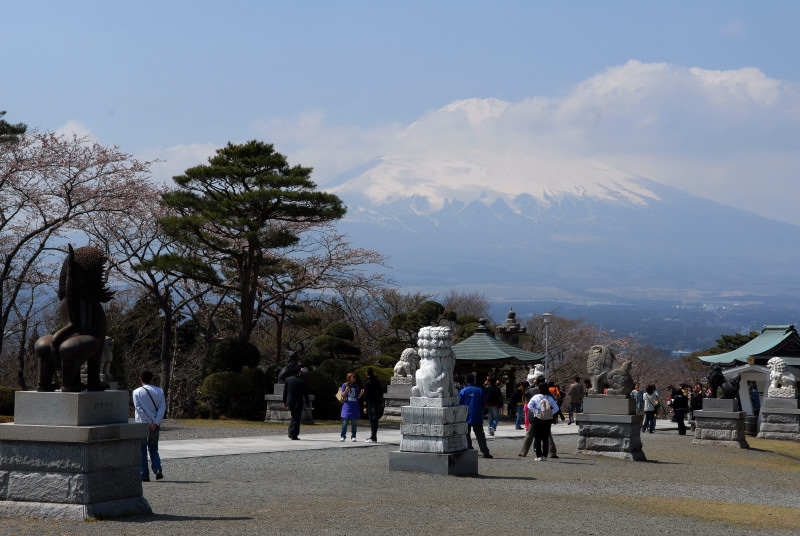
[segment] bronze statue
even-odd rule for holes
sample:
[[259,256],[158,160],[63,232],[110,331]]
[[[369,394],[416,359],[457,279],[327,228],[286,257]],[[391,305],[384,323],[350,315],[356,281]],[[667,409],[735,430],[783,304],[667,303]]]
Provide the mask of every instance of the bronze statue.
[[286,378],[295,374],[300,370],[299,357],[300,352],[294,351],[289,354],[287,360],[286,365],[282,368],[278,376],[278,383],[285,383]]
[[719,364],[713,364],[707,377],[710,393],[709,398],[717,398],[718,389],[722,389],[722,394],[719,398],[726,399],[737,399],[738,395],[741,378],[738,374],[730,379],[725,377]]
[[[62,392],[102,391],[108,388],[108,384],[100,381],[100,371],[107,326],[105,314],[101,304],[109,301],[114,295],[106,286],[104,277],[106,257],[102,251],[93,247],[82,247],[75,250],[69,244],[68,255],[61,268],[58,292],[61,319],[64,326],[54,334],[41,337],[35,344],[35,352],[39,362],[39,380],[38,391],[55,391],[58,386],[52,382],[55,368],[60,363],[62,376]],[[81,365],[87,362],[87,385],[82,384],[80,376]]]

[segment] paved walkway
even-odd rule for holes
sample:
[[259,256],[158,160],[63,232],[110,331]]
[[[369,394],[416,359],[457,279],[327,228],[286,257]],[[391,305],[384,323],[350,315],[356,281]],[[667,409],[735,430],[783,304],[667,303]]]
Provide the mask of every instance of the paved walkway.
[[[311,433],[303,434],[302,426],[300,440],[294,441],[283,435],[275,435],[251,437],[194,440],[182,440],[160,441],[159,452],[162,459],[173,459],[244,454],[249,454],[306,450],[318,450],[334,448],[348,448],[392,445],[400,447],[400,430],[378,430],[379,443],[365,443],[366,434],[362,433],[355,443],[348,439],[341,443],[339,433]],[[510,423],[504,426],[501,424],[494,437],[487,434],[489,444],[496,439],[511,438],[523,439],[526,430],[518,430]],[[551,428],[553,435],[578,434],[578,426],[560,423]],[[677,425],[667,420],[658,420],[657,431],[675,430]]]

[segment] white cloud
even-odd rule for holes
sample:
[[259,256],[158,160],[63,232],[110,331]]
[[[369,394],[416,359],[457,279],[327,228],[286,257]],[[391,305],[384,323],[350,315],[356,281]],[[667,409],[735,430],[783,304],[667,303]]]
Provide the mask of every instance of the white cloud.
[[378,125],[370,129],[328,124],[323,114],[313,110],[298,118],[260,123],[258,127],[264,137],[273,141],[293,162],[316,167],[315,178],[320,184],[375,157],[390,157],[399,163],[422,159],[433,173],[439,163],[469,162],[474,164],[464,180],[493,180],[526,167],[547,169],[553,162],[586,161],[565,171],[584,169],[592,162],[605,162],[624,172],[642,175],[684,191],[755,211],[763,215],[800,224],[800,216],[791,205],[800,195],[800,181],[795,181],[800,155],[796,142],[800,137],[800,94],[797,84],[773,79],[754,67],[720,71],[632,60],[622,65],[611,67],[557,96],[535,96],[513,103],[491,100],[457,101],[441,109],[425,113],[410,126]]

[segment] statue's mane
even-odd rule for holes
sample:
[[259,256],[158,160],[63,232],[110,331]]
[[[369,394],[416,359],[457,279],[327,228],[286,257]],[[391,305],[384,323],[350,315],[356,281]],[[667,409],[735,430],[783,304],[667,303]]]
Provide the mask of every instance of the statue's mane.
[[62,265],[59,279],[58,298],[62,301],[66,296],[66,288],[67,276],[71,273],[77,288],[78,294],[91,301],[105,303],[111,300],[114,293],[108,288],[104,277],[107,258],[103,252],[96,247],[86,246],[73,250],[74,262],[71,266],[69,254],[65,259]]

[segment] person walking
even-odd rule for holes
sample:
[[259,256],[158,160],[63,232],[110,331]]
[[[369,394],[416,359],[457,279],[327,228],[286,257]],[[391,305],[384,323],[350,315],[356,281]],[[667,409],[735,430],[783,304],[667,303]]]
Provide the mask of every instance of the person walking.
[[555,400],[550,394],[549,386],[545,383],[540,383],[539,393],[532,397],[527,406],[529,414],[533,416],[533,423],[523,442],[522,449],[518,455],[524,457],[526,457],[532,442],[536,456],[536,461],[546,461],[549,453],[549,446],[551,438],[551,427],[553,423],[553,417],[558,413],[558,406]]
[[491,376],[487,380],[484,389],[486,396],[486,402],[485,404],[487,412],[488,432],[490,436],[494,436],[497,427],[499,423],[500,413],[503,403],[503,397],[501,389],[497,384],[497,380]]
[[351,441],[356,442],[357,425],[357,421],[359,417],[359,399],[363,396],[363,392],[356,382],[356,374],[351,372],[347,374],[345,383],[340,387],[345,399],[342,405],[341,415],[342,421],[341,436],[340,441],[345,441],[347,431],[348,423],[350,423],[351,429]]
[[690,407],[689,408],[689,420],[693,422],[694,420],[694,412],[702,410],[702,406],[704,395],[702,386],[700,383],[696,383],[690,395],[689,400]]
[[165,396],[162,389],[152,385],[153,373],[147,369],[140,374],[139,379],[142,386],[133,391],[132,395],[135,413],[135,422],[149,424],[147,437],[141,439],[140,462],[141,481],[146,482],[150,481],[148,465],[148,451],[150,458],[151,466],[157,480],[163,479],[162,465],[158,450],[158,445],[160,426],[165,414],[166,406]]
[[578,413],[582,412],[582,406],[584,395],[584,387],[581,382],[579,376],[575,376],[567,391],[567,398],[569,399],[568,410],[568,424],[575,424],[574,415]]
[[678,387],[672,391],[671,396],[672,408],[675,420],[678,426],[678,431],[679,435],[686,435],[685,417],[689,406],[689,400],[682,388]]
[[643,397],[644,391],[638,382],[634,384],[634,389],[631,391],[630,396],[631,399],[635,400],[635,409],[638,415],[639,414],[643,413],[644,407],[644,402]]
[[[549,389],[550,397],[551,395],[559,406],[562,405],[563,399],[561,391],[552,379],[549,383]],[[566,420],[560,408],[554,414],[554,424],[557,424],[559,419],[562,421]]]
[[643,425],[642,432],[654,433],[656,416],[655,416],[659,403],[658,396],[656,392],[655,385],[651,384],[647,386],[643,395],[643,408],[645,416]]
[[474,433],[478,442],[479,448],[482,453],[484,458],[493,458],[489,451],[485,435],[482,428],[483,422],[483,411],[486,398],[486,394],[484,390],[474,385],[475,379],[474,374],[469,374],[466,379],[466,386],[459,393],[459,404],[468,408],[467,423],[468,423],[467,438],[468,449],[472,449],[471,433]]
[[522,425],[525,418],[525,411],[524,392],[528,382],[519,382],[517,385],[510,399],[509,405],[514,407],[516,410],[516,419],[515,428],[519,430],[523,429]]
[[371,436],[364,441],[368,443],[377,442],[377,435],[379,419],[383,416],[383,387],[378,379],[375,377],[373,368],[369,367],[366,371],[367,378],[365,383],[364,396],[366,403],[363,411],[368,418],[370,424]]
[[297,366],[293,373],[285,379],[283,394],[283,406],[289,408],[291,417],[288,430],[288,437],[293,440],[299,440],[299,431],[304,407],[310,406],[310,400],[307,383],[302,376],[306,369]]

